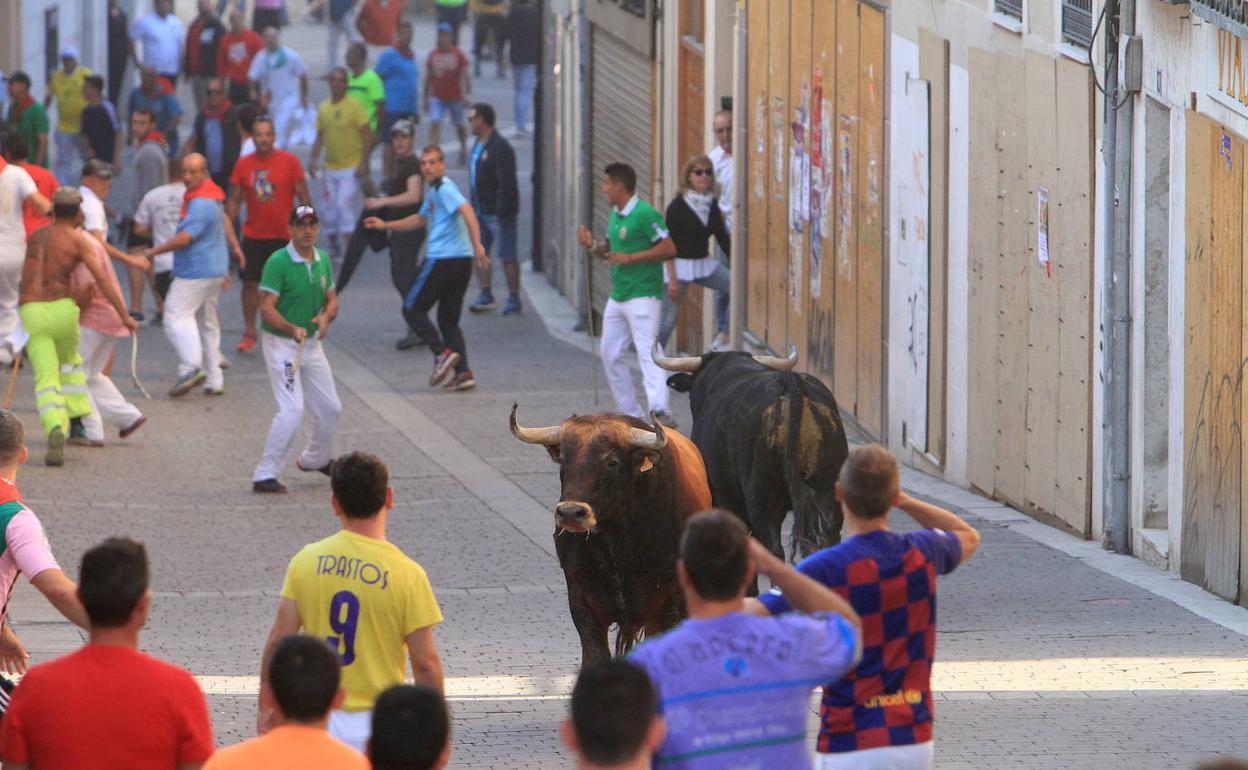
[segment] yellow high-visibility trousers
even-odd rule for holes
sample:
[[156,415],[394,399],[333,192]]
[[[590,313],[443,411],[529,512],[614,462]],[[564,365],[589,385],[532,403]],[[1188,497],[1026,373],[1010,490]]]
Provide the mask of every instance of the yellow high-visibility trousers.
[[85,372],[79,350],[79,308],[72,298],[64,298],[48,302],[30,302],[20,305],[19,312],[25,329],[30,336],[25,349],[25,354],[33,369],[35,385],[36,406],[45,435],[58,428],[68,437],[70,418],[84,416],[91,412]]

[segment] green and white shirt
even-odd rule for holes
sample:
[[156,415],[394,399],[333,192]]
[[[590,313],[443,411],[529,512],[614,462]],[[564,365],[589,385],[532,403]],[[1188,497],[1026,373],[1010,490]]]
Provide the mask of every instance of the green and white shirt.
[[[328,256],[321,249],[316,249],[316,259],[310,262],[300,256],[292,242],[271,255],[265,265],[259,286],[260,290],[277,295],[276,309],[283,318],[293,325],[303,327],[310,333],[317,332],[317,326],[312,320],[324,307],[327,295],[334,287],[332,268]],[[278,330],[262,320],[262,330],[278,336],[290,338],[289,334]]]
[[[649,204],[634,195],[622,209],[614,209],[611,214],[607,232],[609,251],[631,255],[646,250],[670,236],[662,215]],[[664,290],[664,273],[662,261],[610,266],[610,275],[612,284],[611,299],[617,302],[624,302],[639,298],[653,298],[662,299]]]

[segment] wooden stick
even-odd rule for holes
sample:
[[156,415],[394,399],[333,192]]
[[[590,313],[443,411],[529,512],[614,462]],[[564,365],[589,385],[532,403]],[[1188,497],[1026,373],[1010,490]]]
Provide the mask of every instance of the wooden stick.
[[132,340],[130,362],[130,372],[132,377],[132,381],[137,390],[141,393],[144,398],[151,400],[150,394],[143,385],[138,377],[137,368],[138,338],[138,330],[134,329],[131,334]]
[[586,250],[587,257],[586,264],[586,329],[591,342],[590,361],[595,406],[599,405],[599,371],[598,354],[594,346],[593,297],[592,290],[593,256],[592,250]]

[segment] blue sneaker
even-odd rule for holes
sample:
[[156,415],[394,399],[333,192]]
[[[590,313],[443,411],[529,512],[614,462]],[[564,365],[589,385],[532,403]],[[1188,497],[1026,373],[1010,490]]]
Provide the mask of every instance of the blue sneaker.
[[498,307],[498,303],[491,291],[486,290],[482,290],[476,299],[469,307],[470,311],[474,313],[480,313],[492,310]]
[[517,295],[510,295],[505,303],[502,311],[502,315],[521,314],[521,304]]

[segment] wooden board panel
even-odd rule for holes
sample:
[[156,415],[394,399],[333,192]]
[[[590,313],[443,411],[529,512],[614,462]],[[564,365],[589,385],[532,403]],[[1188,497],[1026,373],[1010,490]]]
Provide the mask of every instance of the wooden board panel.
[[769,114],[768,69],[767,65],[769,6],[768,0],[757,0],[748,5],[749,23],[747,74],[749,95],[748,114],[748,146],[745,151],[749,166],[746,195],[747,233],[748,245],[746,257],[747,279],[745,326],[760,337],[765,336],[767,314],[769,177]]
[[994,56],[984,50],[970,49],[969,54],[969,197],[968,224],[968,478],[972,485],[991,494],[994,489],[996,442],[995,422],[997,409],[995,369],[997,364],[999,287],[998,274],[1001,203],[999,192]]
[[1211,351],[1210,323],[1212,306],[1209,302],[1212,270],[1210,199],[1208,185],[1215,155],[1213,151],[1215,124],[1189,110],[1186,114],[1185,309],[1184,376],[1184,481],[1180,570],[1183,578],[1199,585],[1206,585],[1206,550],[1210,536],[1204,526],[1215,495],[1211,455],[1212,426],[1209,414],[1216,384],[1210,371]]
[[[1211,306],[1211,369],[1216,385],[1211,416],[1213,458],[1220,461],[1216,467],[1216,495],[1207,513],[1206,585],[1212,592],[1234,601],[1238,590],[1240,493],[1242,483],[1239,374],[1242,327],[1242,288],[1243,234],[1242,229],[1244,144],[1219,127],[1214,133],[1216,152],[1210,181],[1212,225],[1212,277],[1209,295],[1203,300]],[[1228,143],[1230,159],[1225,158]]]
[[[680,93],[679,103],[678,166],[682,171],[687,160],[706,151],[704,135],[704,80],[705,58],[701,44],[686,38],[681,40],[679,55]],[[686,289],[685,299],[680,308],[675,332],[678,349],[693,354],[700,354],[706,347],[703,337],[703,312],[704,288],[696,284],[689,284]],[[682,29],[686,28],[683,17],[688,15],[688,5],[681,5]]]
[[859,78],[859,96],[858,177],[857,300],[859,313],[857,390],[859,423],[876,436],[882,436],[884,423],[883,390],[885,379],[883,341],[887,308],[884,290],[886,278],[883,229],[885,188],[884,75],[885,28],[883,12],[864,4],[859,6]]
[[947,311],[948,211],[949,45],[945,39],[925,29],[920,31],[920,75],[929,82],[930,130],[930,214],[928,226],[929,257],[929,304],[927,413],[927,453],[943,462],[945,449]]
[[1094,189],[1094,122],[1093,91],[1087,67],[1061,57],[1057,62],[1057,114],[1062,116],[1057,125],[1059,160],[1055,201],[1051,205],[1050,239],[1054,247],[1054,269],[1058,285],[1058,398],[1055,515],[1073,529],[1089,537],[1091,530],[1091,369],[1093,322],[1092,318]]
[[1024,504],[1025,421],[1026,392],[1028,377],[1027,361],[1028,289],[1026,270],[1028,263],[1027,243],[1030,198],[1027,189],[1025,112],[1027,99],[1022,58],[999,52],[996,57],[996,71],[998,171],[1001,180],[1002,206],[998,279],[1001,293],[998,311],[998,356],[996,368],[998,409],[996,417],[997,436],[994,492],[1018,506]]
[[859,343],[857,277],[857,212],[854,205],[858,191],[857,168],[858,136],[858,0],[836,0],[836,112],[832,125],[836,134],[834,146],[834,180],[833,211],[835,242],[831,255],[835,270],[835,335],[833,391],[841,408],[855,415],[859,415],[857,367]]
[[[805,319],[808,332],[804,358],[806,369],[820,378],[831,387],[835,385],[834,355],[836,344],[835,314],[836,274],[834,253],[836,220],[834,205],[836,151],[836,46],[837,8],[833,2],[815,2],[813,10],[812,37],[812,65],[820,74],[821,94],[819,108],[823,178],[821,202],[822,231],[818,297],[813,296]],[[815,107],[814,92],[812,85],[812,111]],[[845,395],[837,392],[838,402]]]
[[[1058,285],[1052,271],[1052,243],[1048,244],[1049,265],[1041,265],[1040,241],[1042,217],[1047,217],[1046,238],[1053,226],[1053,198],[1057,191],[1056,165],[1058,156],[1055,69],[1055,59],[1030,50],[1024,57],[1027,108],[1026,115],[1026,158],[1029,169],[1028,186],[1028,238],[1026,266],[1028,301],[1027,382],[1024,500],[1035,510],[1050,514],[1055,512],[1058,402]],[[1040,210],[1042,192],[1047,210]]]
[[788,249],[787,233],[789,189],[788,185],[789,145],[791,106],[788,96],[790,78],[788,52],[790,44],[790,0],[771,0],[768,27],[769,106],[770,156],[769,162],[771,191],[768,226],[768,305],[766,341],[774,350],[783,351],[787,335]]
[[[790,220],[786,235],[789,241],[788,268],[786,275],[788,309],[787,328],[787,341],[795,345],[799,351],[805,352],[807,347],[806,307],[810,299],[809,262],[809,177],[811,153],[810,131],[812,75],[811,60],[811,21],[813,13],[812,0],[791,0],[789,110],[790,126],[789,135],[790,147],[801,152],[801,157],[790,160]],[[808,369],[804,356],[799,361],[799,368]],[[784,353],[786,348],[778,346],[777,351]],[[805,197],[797,193],[806,192]]]

